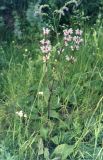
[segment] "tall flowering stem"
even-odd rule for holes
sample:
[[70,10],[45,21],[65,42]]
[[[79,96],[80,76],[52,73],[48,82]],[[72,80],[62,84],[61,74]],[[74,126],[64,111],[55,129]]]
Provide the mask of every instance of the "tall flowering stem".
[[[50,40],[48,38],[50,31],[48,28],[43,28],[43,38],[40,42],[41,44],[40,48],[42,52],[43,56],[43,62],[46,63],[46,71],[47,69],[47,63],[50,57],[52,48]],[[53,79],[51,86],[49,87],[48,85],[49,91],[49,95],[47,107],[48,111],[48,119],[50,119],[50,114],[51,106],[50,105],[51,99],[53,92],[54,81]],[[46,74],[47,79],[48,79],[48,75]]]
[[43,28],[43,38],[40,42],[41,44],[40,48],[43,54],[43,62],[47,62],[48,61],[50,57],[50,53],[52,48],[50,40],[48,40],[48,36],[50,32],[51,31],[47,28]]

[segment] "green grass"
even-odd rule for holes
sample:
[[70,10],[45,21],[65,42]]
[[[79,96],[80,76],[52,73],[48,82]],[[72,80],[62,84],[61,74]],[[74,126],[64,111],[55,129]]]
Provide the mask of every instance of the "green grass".
[[[103,160],[103,150],[102,152],[103,144],[103,98],[103,28],[99,28],[97,29],[88,29],[84,35],[84,41],[82,46],[79,51],[75,54],[77,58],[77,62],[74,64],[70,64],[66,62],[64,56],[68,52],[70,55],[70,51],[68,50],[60,57],[60,61],[54,61],[52,57],[46,69],[46,65],[42,61],[42,55],[40,52],[38,42],[27,43],[25,42],[20,43],[16,41],[9,44],[2,44],[0,48],[0,91],[1,89],[0,98],[0,159],[3,160]],[[15,114],[16,112],[21,110],[27,114],[27,118],[21,118]],[[48,120],[48,103],[50,107],[50,116]],[[38,92],[43,92],[43,95],[38,95]],[[52,54],[55,54],[55,48],[54,50]],[[25,49],[29,49],[26,53]],[[54,82],[53,87],[52,86],[53,81]],[[50,89],[52,87],[52,93]]]

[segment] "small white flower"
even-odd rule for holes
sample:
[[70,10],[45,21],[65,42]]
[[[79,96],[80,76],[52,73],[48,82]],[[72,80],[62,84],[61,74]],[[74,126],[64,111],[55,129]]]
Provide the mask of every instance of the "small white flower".
[[38,95],[43,95],[43,92],[38,92]]
[[73,29],[71,28],[68,30],[69,34],[72,34],[73,33]]
[[24,113],[23,113],[22,109],[21,111],[17,111],[16,113],[20,118],[23,117],[27,118],[27,115]]
[[45,39],[43,39],[39,42],[43,45],[44,45],[45,41]]
[[24,114],[24,118],[27,118],[27,116],[28,115]]
[[72,56],[69,57],[67,54],[66,56],[66,60],[69,62],[73,63],[77,61],[78,60],[74,57]]
[[72,46],[70,47],[72,51],[74,51],[74,47]]
[[76,42],[77,38],[77,36],[74,36],[73,39],[74,42]]
[[25,49],[25,52],[29,51],[27,50],[29,49]]
[[48,28],[43,28],[43,33],[44,35],[48,35],[50,31]]
[[43,62],[47,62],[49,60],[50,56],[50,54],[43,56]]

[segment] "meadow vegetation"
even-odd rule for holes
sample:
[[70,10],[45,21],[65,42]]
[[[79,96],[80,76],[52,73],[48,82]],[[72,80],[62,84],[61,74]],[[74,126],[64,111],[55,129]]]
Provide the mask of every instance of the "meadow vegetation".
[[[43,18],[39,24],[24,27],[24,31],[20,31],[19,19],[15,13],[15,29],[11,37],[7,38],[6,36],[2,38],[0,45],[0,160],[103,160],[103,28],[100,12],[94,24],[90,25],[83,16],[81,18],[75,17],[75,14],[71,16],[70,20],[71,24],[64,24],[61,20],[65,14],[64,10],[68,12],[68,4],[67,3],[59,10],[54,10],[53,14],[49,15],[51,19]],[[44,9],[48,7],[47,4],[40,7]],[[49,12],[42,13],[42,16],[49,14]],[[29,7],[28,15],[30,16],[30,5]],[[36,18],[40,21],[40,16]],[[31,20],[32,24],[35,22]]]

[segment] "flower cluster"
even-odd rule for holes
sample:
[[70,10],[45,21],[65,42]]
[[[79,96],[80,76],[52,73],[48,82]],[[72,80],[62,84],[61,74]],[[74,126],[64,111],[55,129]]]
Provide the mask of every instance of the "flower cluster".
[[[83,41],[82,36],[83,31],[79,29],[74,30],[71,28],[67,29],[65,29],[63,30],[64,36],[63,38],[64,42],[63,46],[61,46],[61,43],[58,49],[57,47],[57,51],[58,55],[59,55],[64,52],[64,51],[66,47],[66,46],[70,46],[68,47],[73,51],[79,50],[80,46]],[[50,31],[48,28],[43,28],[43,38],[40,42],[41,45],[40,48],[43,54],[43,62],[47,62],[49,60],[51,51],[52,49],[51,43],[49,39],[48,38]],[[69,55],[71,56],[66,55],[66,57],[65,57],[67,61],[73,63],[77,61],[77,59],[73,56],[75,55]],[[75,53],[73,52],[72,52],[73,54]]]
[[21,117],[27,118],[27,115],[24,113],[23,113],[22,109],[21,111],[17,111],[16,114],[17,115],[21,118],[23,118]]
[[[79,29],[74,30],[71,28],[69,29],[67,29],[63,30],[64,36],[64,44],[65,46],[69,46],[72,51],[79,50],[80,45],[83,41],[82,36],[83,31]],[[72,56],[65,55],[67,56],[65,57],[68,62],[75,63],[77,60],[74,56],[70,55]]]
[[81,37],[83,32],[81,32],[83,31],[78,29],[74,31],[73,30],[72,28],[68,29],[63,30],[64,34],[64,45],[66,46],[70,45],[70,47],[72,51],[76,50],[80,50],[79,49],[81,42],[83,42],[83,39]]
[[50,31],[48,28],[43,28],[43,34],[44,38],[40,41],[41,45],[41,47],[40,48],[43,54],[43,62],[47,62],[49,60],[51,49],[52,49],[50,40],[47,39],[48,36]]

